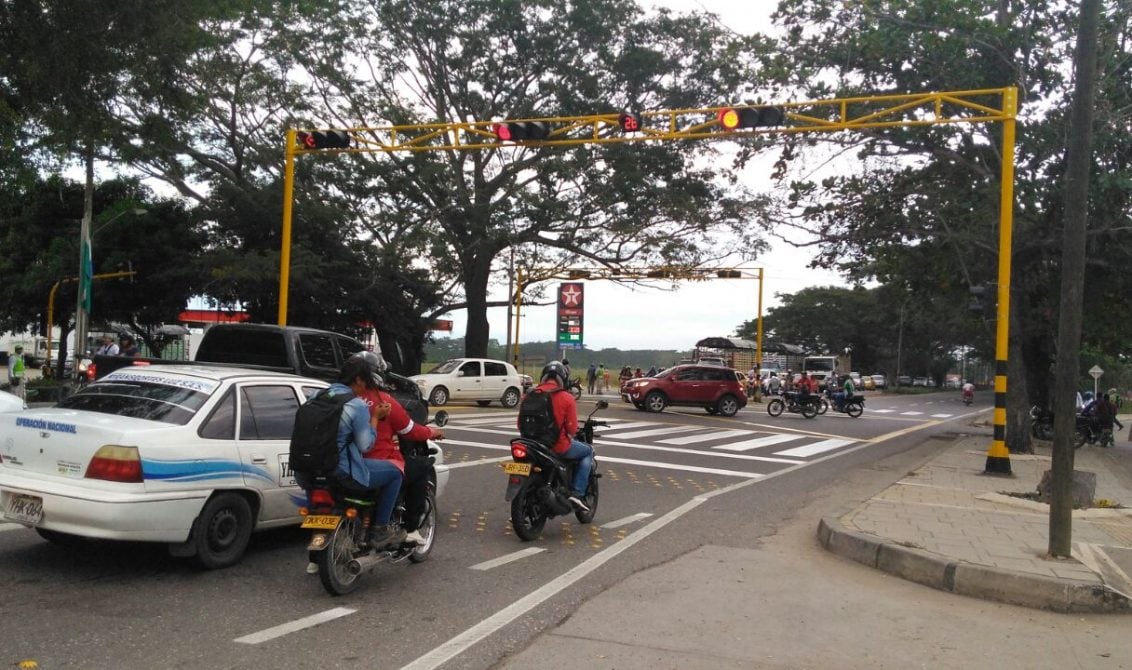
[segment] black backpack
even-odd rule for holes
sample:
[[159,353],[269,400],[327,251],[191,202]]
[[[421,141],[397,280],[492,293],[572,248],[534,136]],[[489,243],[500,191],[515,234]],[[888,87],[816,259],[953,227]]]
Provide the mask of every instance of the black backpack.
[[535,388],[524,397],[519,409],[519,432],[522,437],[534,440],[549,447],[553,447],[562,431],[555,419],[553,411],[552,400],[553,394],[565,390],[560,388],[548,392]]
[[338,430],[344,407],[354,396],[349,393],[332,394],[325,388],[300,406],[296,412],[289,450],[289,466],[293,471],[311,475],[333,475],[337,469],[339,458],[339,451],[337,442]]

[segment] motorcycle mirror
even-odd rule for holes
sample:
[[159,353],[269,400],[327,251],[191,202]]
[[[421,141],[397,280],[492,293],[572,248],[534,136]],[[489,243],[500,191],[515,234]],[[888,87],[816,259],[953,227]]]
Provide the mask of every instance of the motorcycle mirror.
[[609,404],[606,400],[599,400],[597,403],[597,409],[604,409],[608,408]]
[[445,410],[440,410],[434,415],[433,422],[437,426],[441,427],[445,426],[448,422],[449,418],[449,413]]

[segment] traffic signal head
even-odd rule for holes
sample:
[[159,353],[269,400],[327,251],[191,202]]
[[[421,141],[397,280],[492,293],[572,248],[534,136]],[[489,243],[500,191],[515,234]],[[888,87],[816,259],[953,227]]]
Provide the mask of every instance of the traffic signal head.
[[719,278],[741,278],[742,276],[741,271],[732,269],[726,269],[722,270],[718,270],[715,275]]
[[642,126],[641,115],[631,112],[622,112],[618,118],[618,123],[622,132],[637,132],[641,130]]
[[505,121],[494,125],[494,133],[499,140],[505,141],[546,140],[551,132],[548,124],[540,121],[531,121],[523,122]]
[[721,110],[718,114],[718,121],[723,128],[729,131],[741,128],[768,127],[781,126],[785,121],[785,111],[780,107],[744,107],[742,108],[728,108]]
[[344,149],[349,148],[351,140],[347,131],[343,130],[329,130],[325,131],[300,131],[296,136],[301,147],[310,150],[335,149]]

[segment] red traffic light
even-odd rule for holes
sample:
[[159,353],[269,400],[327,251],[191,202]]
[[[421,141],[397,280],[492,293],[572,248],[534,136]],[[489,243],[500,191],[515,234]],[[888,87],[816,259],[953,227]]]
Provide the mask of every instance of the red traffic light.
[[349,148],[351,141],[349,133],[344,130],[329,130],[325,131],[301,131],[297,133],[298,142],[301,147],[310,150],[333,149],[344,149]]
[[726,130],[731,131],[740,128],[769,127],[780,126],[785,123],[785,111],[780,107],[744,107],[742,108],[728,108],[721,110],[718,114],[718,122]]
[[545,122],[537,121],[518,122],[507,121],[493,125],[493,131],[497,138],[502,141],[546,140],[550,133],[549,125]]
[[639,114],[630,112],[622,112],[617,119],[622,132],[637,132],[641,130],[642,126],[641,116]]

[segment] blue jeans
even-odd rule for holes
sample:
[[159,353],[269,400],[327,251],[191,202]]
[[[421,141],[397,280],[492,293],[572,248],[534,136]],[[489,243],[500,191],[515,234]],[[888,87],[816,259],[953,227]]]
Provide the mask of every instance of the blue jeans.
[[567,452],[560,455],[564,459],[577,461],[574,477],[572,484],[573,493],[579,497],[583,497],[588,489],[588,480],[594,464],[594,452],[592,446],[573,438]]
[[377,498],[377,506],[375,512],[375,523],[383,525],[389,524],[392,512],[395,505],[401,485],[402,473],[391,461],[367,458],[363,460],[369,472],[369,481],[370,487],[376,489],[380,487],[380,492]]

